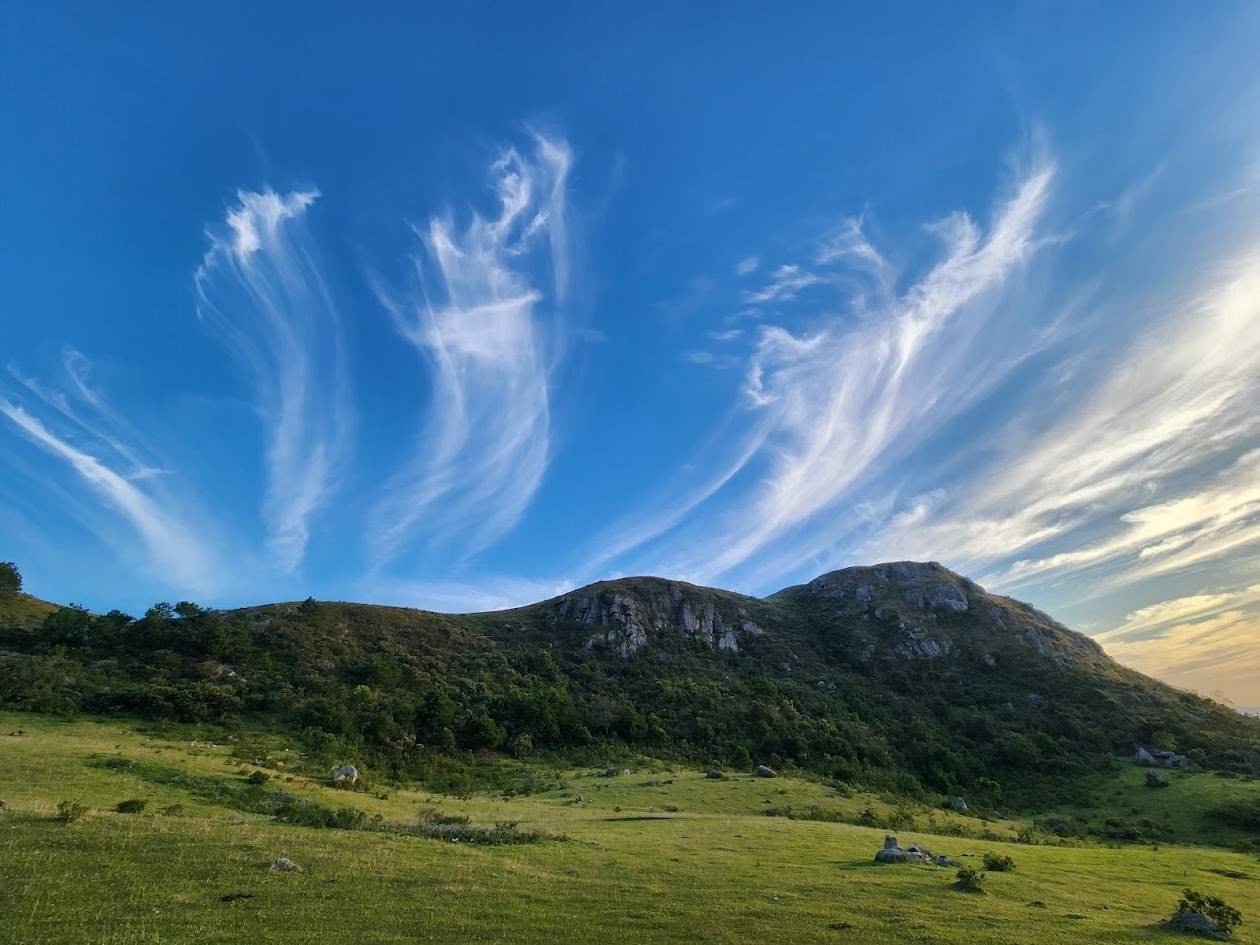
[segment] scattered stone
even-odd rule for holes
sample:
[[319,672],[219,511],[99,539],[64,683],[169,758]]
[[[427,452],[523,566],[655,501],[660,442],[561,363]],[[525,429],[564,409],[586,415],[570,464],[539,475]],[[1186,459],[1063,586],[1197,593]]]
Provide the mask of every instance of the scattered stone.
[[884,848],[877,852],[874,860],[879,863],[897,863],[916,862],[929,863],[942,866],[957,866],[958,862],[947,856],[935,856],[928,850],[918,845],[913,844],[903,850],[900,846],[897,838],[893,835],[886,835],[884,842]]
[[650,780],[645,783],[645,786],[656,788],[661,787],[661,782],[658,780]]
[[1169,782],[1159,773],[1153,770],[1148,770],[1145,775],[1145,783],[1148,788],[1165,788],[1169,786]]
[[281,856],[274,860],[269,867],[269,872],[290,872],[301,873],[304,871],[302,867],[286,857]]
[[969,808],[964,798],[960,796],[956,796],[951,800],[951,805],[955,811],[965,814],[969,812]]
[[755,769],[755,773],[758,777],[769,778],[777,777],[777,773],[772,769],[765,765],[757,765]]
[[613,778],[617,776],[617,769],[613,767],[610,767],[605,770],[604,777],[609,778]]
[[1228,933],[1216,922],[1204,915],[1194,912],[1178,911],[1166,922],[1167,928],[1181,933],[1219,940],[1224,940],[1228,939]]
[[359,776],[359,770],[353,765],[347,764],[339,767],[333,771],[332,778],[335,783],[340,783],[349,782],[351,785],[357,783]]

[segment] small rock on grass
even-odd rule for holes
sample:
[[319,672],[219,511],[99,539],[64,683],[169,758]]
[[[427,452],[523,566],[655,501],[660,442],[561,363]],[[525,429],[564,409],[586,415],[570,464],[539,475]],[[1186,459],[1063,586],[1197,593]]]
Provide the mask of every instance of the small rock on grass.
[[274,860],[269,867],[269,872],[294,872],[299,873],[303,872],[303,868],[288,858],[281,856]]

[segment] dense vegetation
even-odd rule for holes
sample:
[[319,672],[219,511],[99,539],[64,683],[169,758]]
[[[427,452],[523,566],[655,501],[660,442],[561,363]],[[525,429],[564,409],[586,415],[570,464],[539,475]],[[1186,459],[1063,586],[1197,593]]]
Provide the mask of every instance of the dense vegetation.
[[[315,749],[368,762],[375,770],[435,783],[468,781],[477,754],[537,755],[591,763],[630,753],[747,770],[756,763],[801,769],[838,781],[915,796],[963,794],[982,809],[1030,805],[1072,793],[1079,780],[1141,744],[1177,747],[1199,765],[1255,774],[1260,724],[1124,669],[1054,624],[1053,648],[1027,646],[1021,623],[1049,618],[943,571],[973,602],[967,611],[909,606],[897,575],[878,579],[878,568],[836,573],[876,583],[871,601],[838,611],[836,574],[763,600],[649,579],[623,580],[574,593],[596,602],[632,599],[648,614],[666,589],[692,613],[740,614],[755,620],[759,632],[742,634],[737,650],[720,648],[672,619],[653,627],[646,645],[627,658],[611,647],[556,601],[504,613],[452,616],[404,609],[312,601],[220,613],[186,602],[156,605],[137,620],[116,610],[99,616],[72,606],[0,622],[0,704],[34,711],[236,723],[253,717],[300,731]],[[954,647],[944,659],[916,658],[885,642],[901,639],[914,618]]]

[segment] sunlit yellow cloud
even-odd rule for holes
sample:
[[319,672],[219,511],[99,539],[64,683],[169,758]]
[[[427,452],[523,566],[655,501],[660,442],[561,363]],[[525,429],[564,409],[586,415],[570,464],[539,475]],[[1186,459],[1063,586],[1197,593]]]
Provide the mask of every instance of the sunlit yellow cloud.
[[[1133,640],[1124,627],[1103,635],[1102,640],[1108,653],[1120,662],[1179,687],[1205,694],[1222,693],[1237,705],[1260,706],[1260,617],[1236,608],[1193,622],[1173,623],[1154,635]],[[1210,595],[1171,601],[1130,615],[1133,624],[1129,631],[1151,627],[1155,610],[1160,609],[1166,614],[1202,612],[1212,598],[1227,598],[1235,595]]]

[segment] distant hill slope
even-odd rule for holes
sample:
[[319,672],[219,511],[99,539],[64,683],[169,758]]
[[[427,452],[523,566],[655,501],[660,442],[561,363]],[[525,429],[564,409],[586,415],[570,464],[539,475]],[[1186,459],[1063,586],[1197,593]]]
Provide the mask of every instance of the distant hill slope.
[[982,803],[1019,803],[1070,789],[1074,780],[1145,744],[1175,747],[1200,764],[1249,771],[1260,742],[1260,722],[1117,665],[1094,643],[1026,604],[996,595],[935,563],[898,562],[837,571],[763,599],[646,576],[606,581],[525,608],[484,614],[444,615],[410,609],[311,601],[213,613],[190,605],[156,608],[137,622],[117,613],[96,617],[68,608],[49,616],[35,632],[18,627],[0,633],[0,701],[15,706],[57,711],[90,710],[190,719],[268,716],[344,745],[404,774],[457,750],[550,751],[592,760],[625,750],[739,767],[792,765],[837,779],[908,792],[963,792]]
[[30,629],[40,626],[48,615],[57,611],[59,606],[22,593],[0,595],[0,627],[10,627]]

